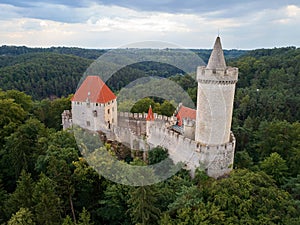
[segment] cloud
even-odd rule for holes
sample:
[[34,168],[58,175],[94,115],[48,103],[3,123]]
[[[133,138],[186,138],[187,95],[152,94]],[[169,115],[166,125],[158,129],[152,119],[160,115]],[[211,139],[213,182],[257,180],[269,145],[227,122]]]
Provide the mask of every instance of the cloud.
[[300,41],[289,35],[293,32],[299,36],[299,31],[294,28],[300,25],[300,7],[292,2],[287,5],[282,5],[284,1],[272,1],[273,3],[258,0],[250,1],[239,1],[235,0],[221,1],[214,5],[217,0],[205,1],[192,0],[186,1],[169,0],[141,1],[114,0],[108,1],[104,0],[100,3],[88,0],[84,1],[65,1],[31,1],[22,3],[18,1],[0,5],[4,12],[0,14],[0,39],[6,44],[37,46],[48,46],[57,45],[91,47],[115,47],[132,42],[148,40],[158,40],[176,43],[184,47],[203,48],[210,48],[219,28],[226,48],[241,48],[272,47],[282,45],[300,45]]

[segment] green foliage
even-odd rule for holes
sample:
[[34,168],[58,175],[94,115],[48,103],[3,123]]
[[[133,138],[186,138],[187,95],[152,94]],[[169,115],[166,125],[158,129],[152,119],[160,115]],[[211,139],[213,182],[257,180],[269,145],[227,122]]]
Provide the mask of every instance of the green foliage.
[[23,110],[27,112],[31,112],[32,110],[33,104],[32,97],[28,95],[27,95],[23,92],[22,92],[15,90],[7,90],[5,93],[6,98],[13,99],[15,103],[19,104],[23,109]]
[[77,225],[92,225],[95,224],[91,222],[90,214],[85,208],[85,206],[82,210],[82,211],[79,216],[79,219]]
[[43,174],[41,174],[39,179],[35,186],[33,193],[34,211],[35,211],[36,219],[37,223],[40,224],[51,225],[60,224],[61,220],[61,201],[59,197],[56,192],[57,184],[52,180]]
[[0,55],[2,56],[2,60],[6,58],[7,56],[10,60],[8,61],[14,60],[16,59],[12,56],[25,55],[31,53],[56,53],[60,54],[73,55],[89,59],[96,59],[106,52],[106,50],[94,49],[85,49],[73,47],[61,47],[41,48],[31,48],[24,46],[8,46],[4,45],[0,47]]
[[19,104],[15,103],[13,99],[8,98],[2,99],[0,97],[0,112],[1,116],[0,121],[0,129],[1,127],[0,134],[0,145],[1,147],[4,143],[4,138],[10,135],[17,127],[19,125],[25,120],[27,114],[24,110]]
[[291,175],[295,175],[300,173],[300,167],[298,161],[300,158],[300,141],[299,137],[300,133],[300,122],[290,123],[286,121],[275,121],[273,122],[262,122],[258,130],[255,134],[256,138],[256,145],[258,150],[260,154],[261,159],[269,155],[274,152],[277,152],[287,163]]
[[244,151],[240,151],[236,152],[234,160],[235,161],[234,164],[235,168],[244,169],[242,168],[250,169],[252,167],[253,163],[253,162],[252,158],[251,158],[246,150],[242,150]]
[[10,57],[12,59],[1,66],[0,69],[1,78],[0,83],[1,88],[5,90],[15,89],[26,93],[30,95],[35,99],[39,99],[66,96],[74,92],[83,73],[92,61],[75,56],[43,52],[45,53],[32,53]]
[[[70,108],[70,97],[58,99],[52,96],[66,96],[74,91],[83,71],[91,61],[65,54],[70,54],[92,59],[103,52],[67,48],[33,49],[6,46],[1,48],[0,65],[1,80],[0,85],[5,90],[13,88],[31,93],[35,100],[50,97],[44,100],[33,102],[29,96],[17,90],[0,91],[0,179],[3,185],[0,189],[0,223],[21,224],[94,224],[187,224],[300,224],[300,192],[300,164],[299,88],[300,54],[299,49],[293,48],[268,49],[251,51],[241,58],[230,60],[230,65],[239,67],[239,80],[234,103],[233,131],[237,139],[234,170],[229,177],[217,180],[207,177],[203,171],[197,171],[193,181],[186,170],[180,171],[169,179],[154,186],[131,187],[113,183],[101,176],[81,158],[73,134],[69,132],[60,131],[61,116],[62,110]],[[156,75],[167,77],[181,86],[196,103],[197,85],[195,74],[175,75],[182,72],[166,65],[147,62],[127,66],[108,81],[113,90],[118,90],[137,78]],[[171,102],[156,98],[151,97],[136,102],[137,112],[147,112],[150,104],[155,112],[170,116],[174,111]],[[112,163],[103,156],[109,155],[115,157],[120,156],[109,148],[106,155],[99,155],[98,164],[114,171],[121,181],[121,173],[130,178],[137,178],[136,174],[130,169],[122,170],[118,164]],[[149,152],[149,164],[154,164],[167,157],[167,153],[161,149]],[[155,181],[157,171],[145,170],[140,175]],[[133,106],[135,102],[125,101],[118,108],[127,111]],[[158,80],[149,86],[156,95],[156,89],[163,80]],[[242,52],[225,51],[226,57],[235,57]],[[210,51],[194,51],[208,60]],[[144,166],[145,162],[135,158],[131,165]],[[175,89],[168,85],[164,88],[170,97]],[[137,88],[138,92],[145,88],[142,82]],[[136,93],[129,93],[128,97],[135,97]],[[254,171],[239,170],[239,168],[247,168]]]
[[283,186],[283,188],[289,192],[293,197],[294,199],[298,201],[298,205],[300,202],[300,176],[298,173],[297,177],[293,177],[288,179],[287,181]]
[[167,158],[168,158],[168,151],[165,149],[161,147],[157,147],[153,149],[151,149],[148,153],[148,157],[149,163],[150,165],[158,163]]
[[289,194],[275,186],[271,178],[261,172],[256,173],[245,170],[236,170],[231,174],[229,178],[213,182],[207,190],[206,188],[208,194],[207,201],[211,202],[225,212],[226,221],[236,224],[264,224],[268,223],[273,224],[278,224],[283,223],[284,220],[288,218],[294,218],[298,215],[299,210]]
[[8,222],[8,225],[34,225],[36,224],[33,219],[33,215],[29,209],[27,208],[20,208],[20,210],[14,214]]
[[21,207],[26,208],[30,210],[32,210],[33,205],[33,201],[32,197],[34,186],[34,182],[32,178],[31,179],[31,174],[25,172],[25,170],[22,170],[22,171],[19,178],[17,182],[17,186],[14,192],[10,195],[8,200],[6,204],[6,214],[11,217],[12,213],[16,213],[20,208]]
[[291,220],[298,221],[299,208],[288,193],[278,188],[274,183],[272,179],[265,174],[261,172],[256,173],[245,170],[234,170],[228,178],[219,180],[206,180],[199,186],[183,187],[175,201],[170,205],[166,215],[162,216],[161,224],[285,224],[286,221]]
[[68,214],[65,219],[63,221],[62,225],[74,225],[74,224],[70,216]]
[[0,223],[4,222],[5,216],[3,216],[7,214],[6,212],[6,208],[4,206],[7,199],[7,193],[3,188],[2,184],[2,180],[0,178]]
[[142,99],[135,103],[130,111],[130,112],[135,113],[147,113],[150,106],[152,107],[154,113],[155,111],[156,113],[156,109],[155,105],[156,107],[154,100],[149,98],[145,98],[143,99]]
[[61,122],[61,115],[64,110],[70,110],[71,108],[71,102],[70,100],[71,96],[67,97],[63,97],[52,100],[48,99],[43,99],[42,101],[38,102],[35,103],[33,112],[35,116],[49,128],[53,128],[56,130],[60,130],[62,129]]
[[42,137],[47,137],[47,131],[42,123],[36,119],[28,119],[24,124],[20,125],[14,133],[9,136],[6,140],[5,149],[7,153],[12,164],[11,170],[14,172],[16,177],[18,177],[23,169],[33,174],[35,173],[35,163],[37,159],[40,155],[44,153],[42,148],[40,148],[39,139]]
[[286,180],[284,179],[287,175],[288,167],[287,168],[286,162],[279,154],[275,152],[276,153],[273,153],[268,157],[263,160],[260,165],[262,170],[267,173],[267,174],[272,176],[275,181],[279,184],[284,184],[282,183]]
[[128,201],[129,209],[128,209],[133,222],[137,224],[147,225],[150,224],[157,224],[160,215],[160,211],[158,207],[157,208],[155,204],[157,201],[157,194],[158,190],[157,190],[156,186],[152,185],[153,186],[148,186],[132,187],[130,191],[129,190],[129,195],[130,197]]
[[129,187],[124,185],[119,184],[115,184],[111,183],[106,189],[104,193],[104,198],[100,201],[101,207],[98,212],[100,214],[104,221],[104,223],[108,223],[113,225],[122,224],[131,224],[131,222],[130,218],[126,215],[127,209],[127,202],[129,198],[128,191],[129,191]]
[[174,104],[173,104],[170,102],[166,100],[160,105],[160,113],[161,115],[165,115],[169,117],[173,115],[175,111],[175,109]]

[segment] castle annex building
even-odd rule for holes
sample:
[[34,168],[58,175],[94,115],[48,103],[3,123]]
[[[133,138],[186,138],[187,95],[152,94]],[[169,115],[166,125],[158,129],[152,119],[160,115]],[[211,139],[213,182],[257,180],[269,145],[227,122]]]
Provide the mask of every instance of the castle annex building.
[[210,176],[217,178],[228,173],[232,170],[233,166],[235,143],[235,139],[231,129],[234,96],[236,83],[238,78],[238,69],[226,66],[225,60],[221,44],[220,37],[217,37],[210,57],[207,66],[202,66],[197,68],[197,80],[198,84],[197,97],[197,109],[192,109],[180,104],[174,113],[174,117],[168,117],[155,114],[150,107],[148,113],[142,114],[117,112],[117,98],[114,94],[98,76],[87,76],[71,100],[72,102],[72,111],[65,110],[62,115],[62,121],[64,129],[68,128],[73,124],[92,131],[100,131],[105,133],[108,139],[115,140],[123,143],[127,143],[132,149],[141,149],[148,150],[156,146],[161,146],[168,149],[169,155],[174,163],[183,162],[193,175],[196,168],[200,167]]

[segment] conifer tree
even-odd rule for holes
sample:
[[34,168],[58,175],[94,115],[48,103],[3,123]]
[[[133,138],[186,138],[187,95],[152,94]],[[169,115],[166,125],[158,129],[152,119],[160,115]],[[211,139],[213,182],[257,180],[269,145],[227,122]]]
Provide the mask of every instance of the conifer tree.
[[132,217],[133,222],[144,225],[152,224],[156,224],[159,219],[160,211],[155,205],[157,201],[157,195],[158,191],[155,186],[151,185],[153,186],[148,186],[132,187],[132,188],[129,193],[130,195],[130,199],[128,200],[130,216]]
[[17,186],[15,190],[10,196],[7,202],[6,209],[8,215],[9,213],[9,216],[13,213],[17,212],[20,207],[26,208],[30,210],[31,210],[32,206],[33,206],[32,197],[34,187],[34,183],[30,173],[26,173],[26,171],[22,170],[21,174],[17,182]]
[[65,219],[63,221],[62,225],[74,225],[74,224],[70,216],[68,214]]
[[14,214],[8,222],[8,225],[34,225],[36,224],[33,219],[33,215],[29,209],[27,208],[20,208],[20,210]]
[[41,174],[39,180],[35,186],[33,193],[33,202],[35,203],[34,207],[35,211],[36,219],[39,224],[49,225],[53,225],[60,224],[61,220],[61,213],[60,215],[61,207],[61,203],[60,199],[57,194],[55,188],[56,188],[56,184],[49,178],[43,174]]
[[85,209],[85,206],[79,216],[79,219],[77,225],[93,225],[93,221],[92,223],[90,216],[91,217],[89,212]]

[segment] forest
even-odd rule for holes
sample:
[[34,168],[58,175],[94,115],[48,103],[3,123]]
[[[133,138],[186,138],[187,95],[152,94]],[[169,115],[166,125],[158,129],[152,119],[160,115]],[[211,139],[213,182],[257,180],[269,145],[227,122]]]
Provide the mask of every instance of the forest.
[[[165,225],[222,224],[300,224],[300,116],[299,112],[300,96],[300,49],[292,47],[245,51],[229,50],[225,52],[228,64],[239,68],[239,78],[235,96],[232,128],[237,140],[234,169],[229,175],[220,179],[209,178],[203,171],[197,171],[193,180],[187,171],[183,169],[165,181],[149,186],[134,187],[114,183],[100,175],[88,164],[79,150],[72,132],[62,130],[60,117],[63,109],[70,109],[70,99],[82,74],[94,59],[105,51],[61,48],[41,49],[3,46],[0,50],[0,109],[1,113],[0,124],[0,225],[35,225],[58,225],[121,224]],[[151,63],[130,66],[115,76],[115,84],[112,79],[108,85],[116,92],[135,78],[134,73],[140,78],[143,69],[143,76],[164,75],[181,86],[196,103],[197,84],[193,74],[182,74],[177,69]],[[107,143],[106,147],[111,155],[132,165],[142,166],[148,164],[154,164],[168,157],[168,151],[159,147],[151,150],[146,161],[139,157],[132,157],[130,150]],[[150,103],[156,112],[168,115],[174,109],[170,102],[150,96],[136,103],[132,109],[133,112],[142,112],[147,110]],[[210,50],[203,50],[201,54],[206,63]],[[148,175],[156,180],[154,171]]]

